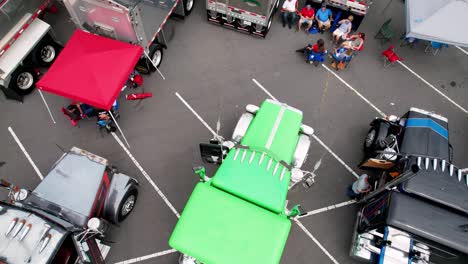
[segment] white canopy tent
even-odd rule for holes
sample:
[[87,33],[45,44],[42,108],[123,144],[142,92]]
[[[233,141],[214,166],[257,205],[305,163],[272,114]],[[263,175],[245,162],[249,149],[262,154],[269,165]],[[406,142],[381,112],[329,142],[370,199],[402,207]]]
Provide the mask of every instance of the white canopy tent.
[[468,14],[468,0],[406,0],[406,17],[407,37],[443,43],[458,46],[468,47],[468,24],[466,17]]

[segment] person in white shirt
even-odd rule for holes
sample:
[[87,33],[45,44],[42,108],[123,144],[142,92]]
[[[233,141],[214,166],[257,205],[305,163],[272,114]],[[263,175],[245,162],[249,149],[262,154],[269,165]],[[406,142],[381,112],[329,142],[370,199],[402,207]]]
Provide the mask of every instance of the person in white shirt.
[[294,24],[297,16],[297,7],[298,5],[297,0],[285,0],[282,6],[281,11],[281,15],[283,27],[285,27],[287,23],[289,28],[290,29],[291,29],[293,24]]

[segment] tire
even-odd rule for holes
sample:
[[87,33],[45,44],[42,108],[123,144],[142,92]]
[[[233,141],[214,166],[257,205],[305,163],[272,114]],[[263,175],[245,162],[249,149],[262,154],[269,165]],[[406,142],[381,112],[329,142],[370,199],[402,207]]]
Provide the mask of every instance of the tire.
[[14,91],[18,94],[21,95],[25,95],[29,94],[34,90],[35,84],[37,81],[37,76],[35,72],[32,68],[19,66],[13,73],[11,76],[11,79],[8,88]]
[[375,128],[371,128],[366,136],[364,143],[364,150],[367,150],[365,151],[372,149],[373,145],[374,146],[377,135],[377,130]]
[[185,16],[191,15],[190,14],[194,8],[195,4],[195,0],[183,0],[182,2],[183,4]]
[[[123,221],[130,215],[133,210],[137,200],[138,194],[138,193],[137,189],[133,189],[125,194],[120,203],[118,209],[118,214],[117,218],[118,222],[122,222]],[[131,205],[128,209],[128,204],[130,201]]]
[[62,48],[61,46],[54,41],[49,37],[45,37],[44,40],[39,43],[34,49],[31,54],[33,63],[38,66],[49,67],[55,60],[60,52]]
[[[155,44],[150,47],[150,51],[149,56],[156,66],[157,67],[159,68],[162,62],[163,58],[163,50],[162,46],[158,44]],[[156,70],[156,69],[151,62],[150,64],[150,68],[151,72],[155,72]]]

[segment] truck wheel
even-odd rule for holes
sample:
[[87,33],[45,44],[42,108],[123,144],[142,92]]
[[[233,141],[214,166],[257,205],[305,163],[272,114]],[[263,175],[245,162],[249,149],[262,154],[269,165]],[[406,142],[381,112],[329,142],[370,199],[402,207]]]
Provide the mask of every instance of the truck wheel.
[[364,145],[364,149],[367,150],[369,150],[373,146],[376,139],[377,133],[376,129],[375,128],[371,128],[368,133],[365,139]]
[[194,1],[196,0],[183,0],[183,4],[184,8],[185,16],[188,16],[192,11],[195,3]]
[[22,67],[20,66],[15,70],[11,76],[11,79],[9,84],[9,88],[13,90],[20,95],[26,95],[32,92],[34,88],[37,81],[37,76],[34,70],[31,68]]
[[58,55],[61,49],[61,46],[55,42],[49,37],[47,37],[42,41],[41,41],[31,54],[33,63],[36,65],[41,66],[47,67],[51,65],[54,61]]
[[151,46],[149,55],[151,59],[154,62],[150,66],[152,72],[156,71],[156,68],[152,65],[154,64],[158,69],[161,64],[163,59],[163,50],[161,45],[157,44]]
[[133,210],[137,200],[138,194],[138,192],[135,188],[127,193],[126,194],[119,205],[118,216],[118,222],[121,222],[127,218],[128,216]]

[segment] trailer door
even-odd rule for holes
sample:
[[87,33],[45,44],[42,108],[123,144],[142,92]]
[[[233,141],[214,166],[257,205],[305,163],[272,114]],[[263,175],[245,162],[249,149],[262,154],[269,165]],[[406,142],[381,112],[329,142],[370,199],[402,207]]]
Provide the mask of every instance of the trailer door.
[[107,2],[92,0],[64,0],[63,2],[77,27],[83,30],[86,30],[99,35],[134,44],[139,44],[138,39],[133,28],[132,20],[129,14],[129,10],[123,6],[115,4],[109,1]]

